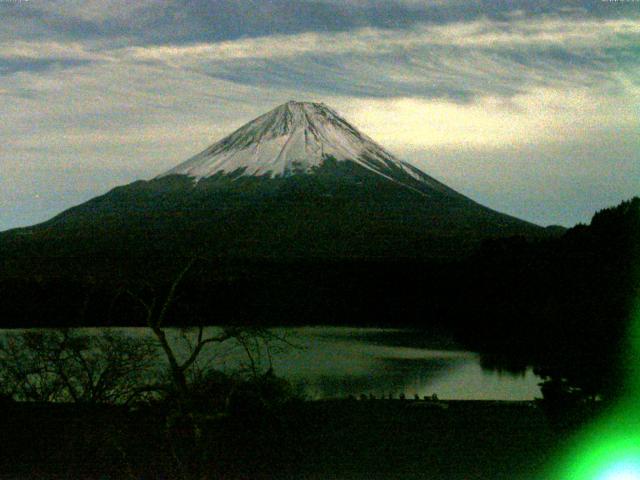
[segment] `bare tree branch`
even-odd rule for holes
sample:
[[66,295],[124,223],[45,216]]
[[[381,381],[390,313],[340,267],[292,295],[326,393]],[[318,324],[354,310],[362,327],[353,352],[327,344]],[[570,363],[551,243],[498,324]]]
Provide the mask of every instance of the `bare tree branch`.
[[165,319],[167,312],[169,308],[173,303],[178,286],[179,286],[187,273],[192,267],[195,263],[197,257],[193,257],[187,264],[179,273],[172,283],[170,289],[164,302],[160,312],[155,322],[156,327],[161,327]]
[[190,368],[197,359],[201,352],[204,346],[211,343],[221,343],[233,338],[233,335],[223,334],[219,336],[202,339],[202,326],[198,335],[198,340],[190,356],[180,367],[181,370],[184,371]]

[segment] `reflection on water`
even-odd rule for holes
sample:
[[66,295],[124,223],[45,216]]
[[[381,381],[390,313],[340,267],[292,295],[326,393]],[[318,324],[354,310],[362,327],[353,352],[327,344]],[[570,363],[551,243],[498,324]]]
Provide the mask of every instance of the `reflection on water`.
[[455,349],[455,345],[446,338],[428,338],[406,330],[336,328],[332,327],[289,329],[285,332],[294,344],[306,345],[305,349],[289,351],[273,360],[276,372],[303,387],[305,392],[313,398],[345,397],[350,395],[371,394],[377,397],[392,395],[397,398],[403,392],[408,399],[417,394],[421,397],[435,393],[442,399],[477,399],[530,400],[541,395],[538,385],[539,379],[529,370],[518,376],[485,371],[481,368],[479,355]]
[[[316,399],[355,396],[366,394],[378,397],[403,394],[408,398],[430,396],[435,393],[442,399],[473,399],[530,400],[541,395],[537,384],[539,380],[530,369],[520,376],[486,371],[481,368],[479,355],[457,349],[449,339],[436,335],[426,335],[407,330],[329,327],[273,329],[278,335],[286,338],[287,344],[276,344],[270,355],[263,351],[261,361],[271,363],[275,373],[289,380],[308,397]],[[246,362],[246,357],[238,344],[226,343],[203,350],[199,363],[201,367],[210,367],[231,372]],[[185,332],[172,328],[168,333],[169,340],[186,356],[189,350],[189,344],[195,337],[195,331]],[[119,330],[132,335],[152,336],[148,329],[124,328]],[[216,327],[206,329],[211,333]]]
[[[420,394],[421,396],[434,393],[427,390],[432,381],[452,371],[460,362],[454,359],[399,359],[381,358],[370,362],[369,370],[361,373],[353,373],[346,369],[342,372],[318,372],[306,382],[306,392],[315,398],[342,397],[350,395],[357,396],[361,394],[373,395],[378,398],[392,396],[397,397],[401,393],[408,395]],[[301,385],[305,385],[305,380],[300,380]]]

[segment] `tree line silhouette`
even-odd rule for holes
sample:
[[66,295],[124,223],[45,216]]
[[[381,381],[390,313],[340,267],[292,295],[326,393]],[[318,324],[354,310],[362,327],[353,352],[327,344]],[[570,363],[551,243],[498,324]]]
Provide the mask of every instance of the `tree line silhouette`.
[[596,212],[589,225],[578,225],[566,231],[561,237],[537,242],[530,242],[517,238],[487,242],[462,268],[461,295],[465,300],[454,307],[451,312],[457,336],[474,349],[486,352],[485,361],[490,367],[517,370],[531,364],[546,381],[542,391],[549,396],[573,393],[588,398],[618,396],[624,387],[627,367],[634,359],[627,358],[634,305],[640,298],[640,198],[636,197],[617,206]]

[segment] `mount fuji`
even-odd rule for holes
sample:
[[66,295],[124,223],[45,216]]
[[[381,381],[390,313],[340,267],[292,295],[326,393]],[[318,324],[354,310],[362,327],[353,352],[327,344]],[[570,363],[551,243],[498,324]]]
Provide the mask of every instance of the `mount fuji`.
[[[62,213],[41,224],[0,233],[0,290],[8,300],[0,309],[0,316],[17,326],[77,322],[109,325],[113,299],[124,285],[165,286],[192,257],[202,259],[191,279],[185,306],[201,305],[206,319],[215,311],[224,321],[315,322],[341,322],[347,318],[370,322],[394,320],[402,312],[417,312],[421,305],[438,306],[444,284],[455,285],[456,262],[473,252],[486,239],[515,236],[545,237],[551,234],[547,229],[486,208],[391,154],[322,103],[288,102],[252,121],[181,164],[149,180],[141,180],[117,188]],[[129,325],[139,308],[134,305],[116,321]],[[180,318],[193,318],[191,309]],[[94,309],[86,314],[86,304]]]
[[72,208],[39,225],[0,233],[0,261],[5,271],[72,271],[100,276],[105,272],[141,276],[148,275],[150,266],[159,273],[163,266],[177,264],[175,259],[199,255],[232,261],[366,260],[385,261],[458,258],[471,252],[483,239],[518,235],[547,236],[544,228],[486,208],[441,183],[414,166],[395,157],[324,104],[290,101],[259,117],[184,162],[150,180],[133,182]]

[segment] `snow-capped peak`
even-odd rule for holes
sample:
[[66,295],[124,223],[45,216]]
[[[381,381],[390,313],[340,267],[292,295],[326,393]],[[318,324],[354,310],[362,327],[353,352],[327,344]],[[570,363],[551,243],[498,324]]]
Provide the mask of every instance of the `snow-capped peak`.
[[248,123],[210,147],[160,176],[175,175],[187,175],[197,180],[219,174],[227,174],[275,177],[306,173],[311,173],[327,159],[355,162],[365,168],[398,183],[407,183],[397,177],[407,175],[432,188],[443,190],[444,186],[413,166],[396,158],[354,127],[323,103],[289,101]]

